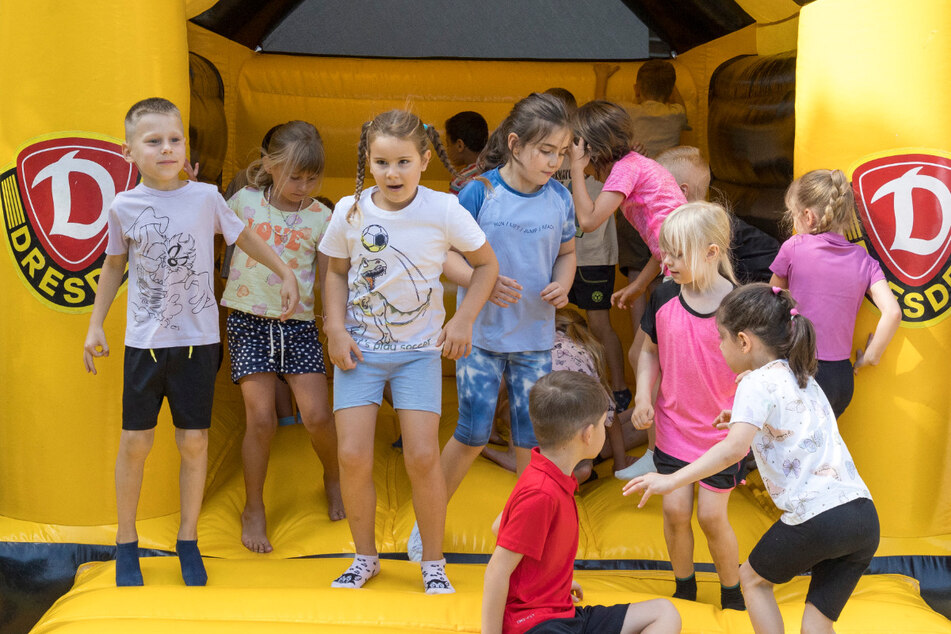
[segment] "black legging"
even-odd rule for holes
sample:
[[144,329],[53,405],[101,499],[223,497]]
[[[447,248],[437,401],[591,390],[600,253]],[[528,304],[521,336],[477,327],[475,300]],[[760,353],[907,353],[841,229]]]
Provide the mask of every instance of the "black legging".
[[848,359],[838,361],[818,361],[818,369],[815,379],[827,397],[835,415],[837,420],[851,402],[854,390],[854,378],[852,362]]

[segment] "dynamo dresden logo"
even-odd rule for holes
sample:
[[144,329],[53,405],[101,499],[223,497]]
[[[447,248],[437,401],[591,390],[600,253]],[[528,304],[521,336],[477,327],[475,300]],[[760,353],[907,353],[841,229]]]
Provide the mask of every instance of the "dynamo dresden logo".
[[117,193],[133,187],[137,179],[137,169],[123,158],[120,145],[112,139],[71,136],[36,140],[21,148],[16,158],[16,165],[1,173],[3,219],[8,247],[21,277],[40,300],[51,308],[69,312],[89,310],[93,303],[107,243],[108,210]]
[[851,179],[869,251],[882,265],[883,271],[902,308],[903,320],[907,325],[925,326],[934,324],[951,314],[951,231],[951,157],[913,151],[908,153],[879,156],[866,160],[853,169]]

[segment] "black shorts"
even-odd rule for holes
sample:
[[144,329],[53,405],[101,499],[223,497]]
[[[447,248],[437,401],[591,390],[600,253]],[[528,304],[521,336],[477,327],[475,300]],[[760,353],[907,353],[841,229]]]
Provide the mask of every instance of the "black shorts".
[[574,281],[568,295],[569,301],[584,310],[609,310],[611,306],[611,296],[614,290],[615,274],[615,265],[593,265],[589,266],[577,266]]
[[314,321],[294,320],[281,321],[235,310],[228,314],[226,331],[231,359],[231,379],[235,383],[245,376],[258,373],[276,373],[281,380],[285,375],[315,373],[326,374],[322,346],[318,338],[319,333]]
[[860,578],[867,568],[879,544],[879,522],[874,503],[868,498],[860,498],[832,508],[793,527],[779,520],[765,533],[749,555],[749,564],[758,575],[774,584],[786,583],[796,575],[811,571],[811,579],[806,600],[832,621],[836,621]]
[[828,399],[836,419],[840,417],[852,400],[854,389],[854,372],[852,362],[848,359],[837,361],[818,361],[818,368],[815,378]]
[[630,222],[618,211],[616,215],[616,219],[618,250],[618,265],[622,274],[629,278],[632,273],[639,272],[646,266],[652,255],[648,246]]
[[124,358],[124,371],[122,425],[123,430],[148,430],[155,427],[163,399],[167,397],[174,426],[181,429],[206,429],[210,427],[215,381],[218,365],[220,343],[206,345],[148,349],[126,347]]
[[[745,477],[745,472],[742,468],[742,461],[700,481],[712,489],[728,491],[736,487]],[[653,455],[654,464],[659,474],[672,474],[691,463],[680,460],[662,451],[655,447]]]
[[602,634],[611,634],[620,633],[630,604],[619,604],[610,606],[595,606],[575,607],[575,617],[549,619],[528,630],[525,634],[577,634],[581,633]]

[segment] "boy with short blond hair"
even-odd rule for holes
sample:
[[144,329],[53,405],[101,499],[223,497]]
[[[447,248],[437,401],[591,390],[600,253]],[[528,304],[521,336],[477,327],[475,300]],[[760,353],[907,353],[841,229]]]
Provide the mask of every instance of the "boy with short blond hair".
[[294,311],[299,300],[297,282],[290,268],[255,234],[244,226],[213,186],[179,179],[186,159],[185,133],[179,109],[167,99],[151,98],[135,103],[126,115],[123,156],[138,169],[142,181],[133,189],[118,194],[109,209],[107,248],[84,348],[84,363],[88,372],[96,373],[95,358],[110,355],[102,324],[122,282],[125,266],[129,264],[127,323],[125,345],[122,428],[116,465],[117,519],[116,583],[120,586],[142,585],[135,518],[146,458],[151,448],[161,402],[168,399],[182,462],[180,474],[181,520],[176,547],[186,585],[205,585],[207,577],[197,544],[197,526],[207,469],[207,447],[215,380],[219,361],[218,312],[212,284],[215,233],[222,233],[228,243],[237,243],[244,251],[280,276],[284,319]]
[[519,479],[501,515],[496,546],[485,573],[482,618],[483,634],[562,633],[590,633],[680,632],[680,616],[670,601],[659,599],[628,605],[574,607],[583,598],[581,588],[573,579],[573,566],[578,544],[578,516],[573,494],[579,486],[572,473],[578,461],[595,457],[604,443],[606,414],[610,401],[596,378],[574,371],[557,371],[542,377],[530,390],[530,415],[539,447],[532,450],[531,461]]

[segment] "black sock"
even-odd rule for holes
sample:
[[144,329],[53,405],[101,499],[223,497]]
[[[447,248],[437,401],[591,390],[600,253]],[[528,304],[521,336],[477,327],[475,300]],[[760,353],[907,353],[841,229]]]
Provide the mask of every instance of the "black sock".
[[741,589],[740,584],[730,587],[726,587],[721,584],[721,605],[722,609],[729,609],[745,611],[746,607]]
[[697,589],[695,574],[691,574],[688,578],[675,578],[676,589],[673,597],[676,598],[696,601]]
[[142,586],[143,582],[138,555],[138,540],[133,542],[121,543],[116,543],[116,586]]
[[191,586],[202,586],[206,585],[207,579],[207,574],[204,567],[200,552],[197,546],[197,540],[182,540],[178,539],[176,543],[176,551],[179,557],[182,575],[186,585]]

